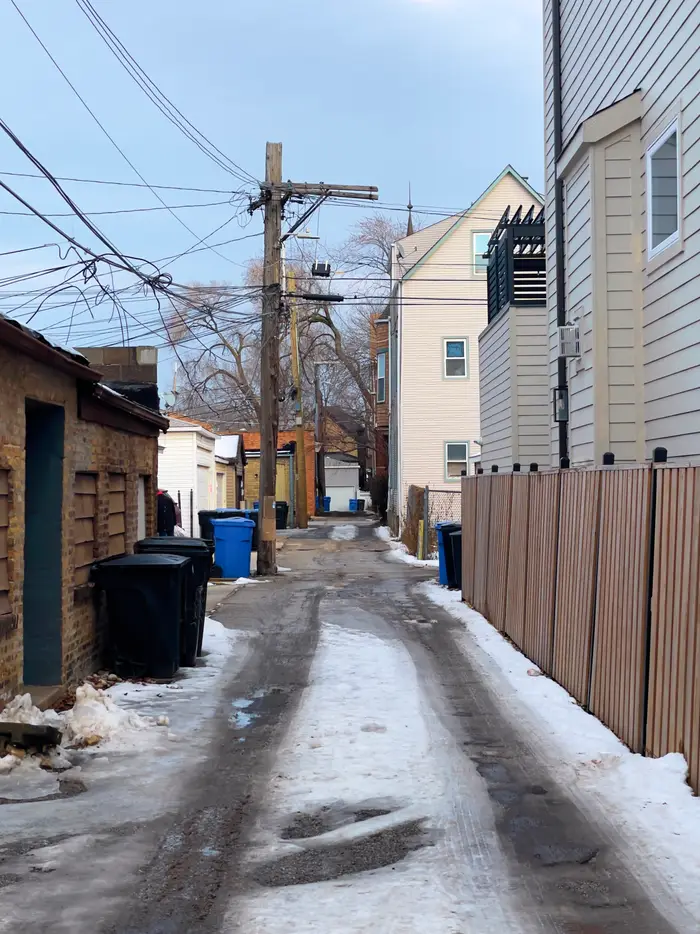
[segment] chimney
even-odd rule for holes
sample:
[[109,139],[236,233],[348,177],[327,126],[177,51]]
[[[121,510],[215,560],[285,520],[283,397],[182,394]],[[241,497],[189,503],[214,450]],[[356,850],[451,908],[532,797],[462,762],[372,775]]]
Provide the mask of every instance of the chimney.
[[79,352],[88,359],[92,367],[102,374],[104,384],[132,401],[160,412],[160,401],[158,391],[158,352],[157,347],[139,346],[137,347],[94,347],[80,348]]

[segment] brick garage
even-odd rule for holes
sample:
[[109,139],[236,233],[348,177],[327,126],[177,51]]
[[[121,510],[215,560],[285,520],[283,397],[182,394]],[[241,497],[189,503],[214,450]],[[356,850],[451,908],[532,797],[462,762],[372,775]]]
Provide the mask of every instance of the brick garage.
[[[55,655],[53,683],[68,684],[87,674],[99,664],[103,641],[88,579],[90,563],[97,558],[131,551],[139,535],[156,533],[155,501],[159,434],[169,423],[157,413],[99,386],[100,374],[90,368],[82,357],[54,348],[39,335],[0,317],[0,590],[0,705],[24,686],[30,653],[44,651],[35,605],[52,586],[61,611],[48,617],[46,639]],[[61,427],[62,456],[56,477],[58,505],[52,521],[45,521],[42,549],[24,549],[37,521],[27,510],[27,492],[33,476],[50,475],[53,440],[50,431],[43,439],[35,413],[49,413]],[[40,569],[25,586],[25,557]],[[31,460],[38,449],[44,463],[32,467]],[[30,646],[29,622],[25,628],[25,618],[33,620]],[[50,629],[55,615],[60,632]]]

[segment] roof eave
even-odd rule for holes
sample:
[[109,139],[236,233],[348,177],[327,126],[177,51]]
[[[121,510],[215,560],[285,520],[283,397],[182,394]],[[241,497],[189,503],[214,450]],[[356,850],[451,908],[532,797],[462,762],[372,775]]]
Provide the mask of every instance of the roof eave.
[[82,363],[56,348],[34,336],[21,326],[4,317],[0,316],[0,342],[25,355],[54,369],[78,380],[97,383],[101,380],[101,373],[87,365]]

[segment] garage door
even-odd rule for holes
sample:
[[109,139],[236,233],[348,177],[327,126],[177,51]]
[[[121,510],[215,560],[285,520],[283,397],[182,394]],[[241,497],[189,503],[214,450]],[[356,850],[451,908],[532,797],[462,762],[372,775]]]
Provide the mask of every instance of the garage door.
[[330,505],[331,511],[336,511],[345,512],[349,511],[349,500],[356,497],[356,487],[351,486],[341,487],[326,488],[326,494],[331,497],[331,503]]
[[197,484],[197,511],[210,508],[209,487],[210,473],[210,469],[204,466],[198,465]]

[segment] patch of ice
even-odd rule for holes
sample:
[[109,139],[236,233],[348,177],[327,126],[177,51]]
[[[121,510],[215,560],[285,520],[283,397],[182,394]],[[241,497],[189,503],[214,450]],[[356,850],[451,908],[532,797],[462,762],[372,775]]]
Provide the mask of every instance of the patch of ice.
[[329,536],[331,540],[338,541],[349,541],[355,539],[358,534],[358,528],[356,525],[348,524],[337,525],[332,528]]
[[503,699],[503,710],[510,710],[520,729],[528,732],[561,785],[571,790],[581,807],[590,811],[595,820],[607,820],[622,841],[621,851],[641,879],[650,871],[660,876],[697,922],[700,917],[700,862],[697,858],[697,842],[700,837],[700,799],[694,796],[686,781],[688,769],[684,756],[677,752],[656,760],[633,753],[595,717],[585,712],[561,686],[547,677],[532,677],[532,662],[500,635],[482,615],[461,602],[460,594],[428,581],[418,587],[433,602],[441,606],[466,626],[460,638],[462,650],[479,665],[495,693]]
[[375,528],[375,536],[383,541],[390,542],[392,538],[390,529],[386,526],[382,526]]
[[304,694],[276,759],[266,810],[254,841],[256,859],[265,860],[281,856],[290,844],[279,839],[279,831],[296,811],[308,812],[341,802],[350,808],[369,802],[392,811],[387,816],[348,826],[318,838],[291,844],[309,849],[365,836],[381,827],[399,826],[407,820],[426,820],[426,828],[437,830],[436,845],[420,850],[393,866],[346,876],[342,880],[281,887],[250,894],[231,904],[223,931],[240,928],[265,934],[286,934],[290,926],[307,934],[366,934],[421,930],[451,934],[468,930],[472,934],[515,931],[504,864],[493,829],[491,808],[481,779],[453,741],[425,698],[411,655],[401,643],[324,623]]
[[0,784],[0,798],[20,802],[24,800],[47,797],[58,792],[59,788],[56,774],[42,769],[37,758],[28,756],[18,761],[18,765],[7,774],[3,775]]

